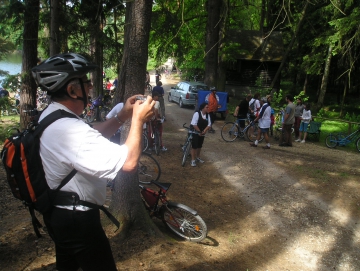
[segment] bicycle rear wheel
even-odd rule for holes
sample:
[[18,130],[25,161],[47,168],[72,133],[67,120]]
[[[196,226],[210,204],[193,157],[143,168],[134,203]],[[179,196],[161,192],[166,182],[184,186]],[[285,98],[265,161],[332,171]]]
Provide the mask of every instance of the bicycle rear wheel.
[[148,138],[145,132],[142,134],[142,152],[146,151],[148,147]]
[[184,208],[166,205],[163,205],[161,215],[163,223],[173,232],[180,237],[192,242],[200,242],[206,237],[207,233],[207,227],[205,223],[202,218],[198,215],[194,215]]
[[325,143],[327,147],[331,148],[335,148],[337,145],[337,137],[334,135],[331,134],[327,136],[325,140]]
[[235,140],[239,135],[239,132],[240,134],[237,124],[233,122],[226,122],[221,129],[221,137],[222,137],[224,141],[231,142]]
[[[254,125],[248,128],[246,132],[246,136],[250,142],[251,141],[254,142],[257,138],[258,133],[261,133],[261,131],[258,125],[258,123],[255,123]],[[262,133],[259,140],[260,143],[264,138],[264,136]]]
[[190,141],[187,141],[183,147],[182,147],[183,149],[183,151],[182,164],[180,165],[184,166],[186,162],[188,156],[190,152],[191,145]]
[[161,169],[159,164],[151,154],[143,152],[140,157],[138,165],[138,170],[139,182],[142,182],[147,183],[153,180],[157,181],[160,177],[161,173]]
[[356,142],[356,147],[359,152],[360,152],[360,137],[359,137]]

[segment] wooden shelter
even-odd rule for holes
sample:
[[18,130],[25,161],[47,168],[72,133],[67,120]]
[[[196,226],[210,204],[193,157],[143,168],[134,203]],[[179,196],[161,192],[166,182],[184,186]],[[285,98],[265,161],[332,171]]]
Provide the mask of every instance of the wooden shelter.
[[[227,62],[226,67],[226,84],[231,85],[236,85],[244,87],[269,87],[279,67],[283,57],[284,49],[282,37],[282,32],[274,31],[267,36],[263,35],[261,31],[247,30],[232,30],[227,32],[226,43],[230,44],[231,48],[236,48],[231,50],[230,57],[232,60]],[[280,78],[275,84],[274,88],[278,89],[280,84]]]

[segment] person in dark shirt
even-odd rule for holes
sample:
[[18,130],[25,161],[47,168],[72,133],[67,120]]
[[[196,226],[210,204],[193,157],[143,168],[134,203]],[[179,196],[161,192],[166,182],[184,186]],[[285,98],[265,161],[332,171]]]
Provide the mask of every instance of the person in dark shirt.
[[165,121],[165,112],[164,95],[164,90],[162,86],[162,82],[160,81],[158,81],[152,91],[153,93],[155,92],[159,93],[159,95],[158,100],[160,104],[161,114],[161,119],[162,117]]
[[247,95],[239,104],[236,108],[234,114],[235,117],[237,117],[237,122],[241,128],[244,128],[245,126],[245,119],[247,119],[247,115],[249,110],[249,102],[251,98],[251,95]]
[[5,89],[1,87],[0,88],[0,98],[9,97],[9,92]]
[[161,80],[161,76],[159,72],[159,71],[156,70],[155,77],[156,84]]

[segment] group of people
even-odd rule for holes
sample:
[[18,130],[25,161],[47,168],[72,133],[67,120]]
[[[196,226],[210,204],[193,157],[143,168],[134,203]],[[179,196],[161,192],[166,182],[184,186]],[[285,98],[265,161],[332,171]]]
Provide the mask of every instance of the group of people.
[[[256,93],[253,98],[251,94],[246,96],[244,100],[242,100],[236,108],[234,114],[237,118],[237,121],[242,130],[245,126],[245,120],[247,119],[247,115],[250,114],[250,118],[255,124],[257,121],[260,131],[256,136],[256,140],[249,146],[257,147],[262,134],[265,140],[266,144],[263,148],[266,149],[270,149],[269,134],[274,123],[274,111],[271,107],[272,96],[268,95],[259,99],[260,94]],[[282,133],[279,146],[284,147],[292,147],[292,127],[294,126],[296,141],[297,142],[305,143],[307,132],[306,132],[309,124],[312,118],[309,104],[302,104],[301,98],[297,98],[297,105],[293,104],[293,95],[286,95],[285,99],[287,103],[281,125]]]

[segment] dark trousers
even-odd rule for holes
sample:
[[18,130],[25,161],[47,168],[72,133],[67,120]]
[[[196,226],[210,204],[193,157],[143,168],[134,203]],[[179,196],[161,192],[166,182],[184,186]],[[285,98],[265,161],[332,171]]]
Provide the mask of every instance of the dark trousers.
[[100,220],[100,215],[99,210],[80,211],[76,211],[58,208],[54,208],[49,214],[44,214],[44,221],[50,235],[55,243],[56,255],[56,266],[58,271],[76,271],[81,267],[83,271],[100,271],[98,270],[117,271],[116,266],[112,254],[109,242],[102,227]]
[[211,125],[213,125],[216,119],[216,112],[209,112],[210,119],[211,121]]
[[282,142],[288,144],[286,145],[292,146],[292,139],[291,132],[292,124],[284,124],[283,127],[283,131],[282,136],[283,134]]

